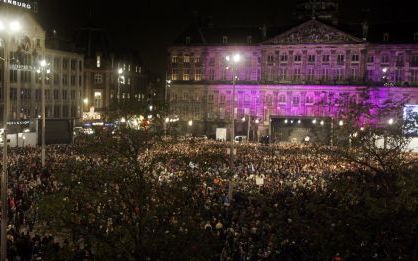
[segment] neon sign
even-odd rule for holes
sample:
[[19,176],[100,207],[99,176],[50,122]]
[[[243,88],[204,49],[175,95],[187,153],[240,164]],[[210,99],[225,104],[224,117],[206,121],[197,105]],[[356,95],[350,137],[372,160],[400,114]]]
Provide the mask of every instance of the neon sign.
[[31,9],[32,8],[31,4],[22,2],[21,1],[11,0],[2,0],[3,3],[19,7],[27,9]]

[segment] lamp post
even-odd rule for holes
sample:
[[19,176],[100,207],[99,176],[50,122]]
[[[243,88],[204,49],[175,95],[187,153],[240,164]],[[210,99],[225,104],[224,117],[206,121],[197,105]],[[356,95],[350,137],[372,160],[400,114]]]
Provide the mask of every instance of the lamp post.
[[39,61],[39,66],[36,72],[40,75],[41,79],[41,101],[42,113],[41,118],[42,116],[41,131],[41,156],[42,168],[46,167],[45,166],[45,123],[46,119],[45,106],[45,78],[46,74],[50,74],[49,64],[47,63],[45,59]]
[[7,151],[8,147],[7,140],[7,124],[9,111],[10,97],[9,95],[10,91],[10,68],[9,49],[11,41],[11,35],[20,31],[21,27],[20,23],[16,21],[9,22],[0,20],[0,35],[3,39],[3,45],[4,55],[3,59],[4,65],[4,76],[3,95],[4,99],[3,108],[3,163],[2,167],[1,190],[2,213],[1,228],[1,256],[0,254],[1,261],[7,260],[7,237],[6,239],[7,231],[7,184],[8,180],[7,173],[7,168],[8,162]]
[[121,80],[124,80],[123,71],[122,67],[121,69],[120,67],[117,72],[118,72],[117,89],[117,94],[118,110],[118,120],[120,117],[120,96]]
[[234,154],[235,133],[235,96],[236,82],[238,77],[236,74],[236,68],[237,64],[241,61],[241,57],[240,54],[235,54],[231,57],[226,55],[226,61],[230,63],[232,66],[231,65],[233,79],[232,84],[233,84],[232,97],[232,107],[231,112],[232,110],[231,123],[231,136],[230,167],[232,171],[234,167],[234,158],[233,160]]

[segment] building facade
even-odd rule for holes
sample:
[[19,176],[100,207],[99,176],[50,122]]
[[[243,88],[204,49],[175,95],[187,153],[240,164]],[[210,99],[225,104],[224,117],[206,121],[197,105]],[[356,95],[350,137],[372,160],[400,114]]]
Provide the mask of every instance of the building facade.
[[75,43],[77,51],[84,54],[85,60],[84,76],[85,80],[84,90],[82,95],[83,105],[83,118],[88,121],[93,120],[104,119],[115,107],[117,102],[125,102],[129,101],[140,106],[144,100],[146,89],[146,77],[141,59],[137,54],[117,51],[113,50],[106,31],[99,27],[89,25],[79,30],[75,37]]
[[[50,74],[46,73],[44,80],[46,105],[46,117],[57,119],[79,119],[81,115],[81,96],[83,83],[84,59],[82,55],[73,52],[69,52],[47,48],[45,31],[36,20],[31,13],[19,12],[13,14],[9,8],[2,6],[0,18],[18,18],[22,28],[22,30],[12,35],[9,46],[10,68],[10,98],[11,104],[9,110],[9,119],[13,121],[37,119],[41,114],[41,87],[42,79],[41,74],[37,72],[40,66],[39,62],[45,58]],[[3,68],[4,64],[3,61],[0,65],[1,85],[0,97],[1,107],[0,117],[3,118],[3,103],[4,99],[3,94],[4,82],[3,76],[4,72]],[[0,49],[1,56],[4,57],[4,44]],[[3,31],[1,37],[4,43],[5,35]]]
[[[193,119],[196,134],[214,135],[216,127],[227,127],[234,112],[238,126],[241,118],[250,117],[258,120],[258,130],[260,135],[269,133],[271,119],[275,117],[303,117],[307,118],[322,117],[338,118],[339,114],[338,106],[329,106],[330,102],[334,101],[340,97],[348,95],[352,101],[360,99],[360,94],[366,91],[378,102],[388,98],[404,98],[410,104],[418,104],[418,32],[409,32],[409,40],[402,43],[394,43],[387,32],[382,33],[380,41],[367,41],[368,27],[363,25],[358,37],[316,20],[312,19],[300,25],[280,32],[264,41],[265,31],[258,41],[256,35],[243,35],[239,38],[225,31],[218,35],[210,34],[213,30],[199,28],[198,33],[188,32],[181,36],[176,45],[169,48],[168,73],[171,83],[168,89],[170,113],[177,116],[185,122]],[[224,57],[240,53],[241,61],[232,68]],[[238,75],[235,95],[235,108],[232,108],[232,83],[233,75]]]

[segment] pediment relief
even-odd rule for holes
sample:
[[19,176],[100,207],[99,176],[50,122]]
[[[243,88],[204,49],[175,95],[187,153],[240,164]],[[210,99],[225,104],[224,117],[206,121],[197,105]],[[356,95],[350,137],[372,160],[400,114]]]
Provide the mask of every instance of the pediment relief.
[[324,24],[318,21],[313,19],[275,37],[265,42],[264,44],[333,44],[356,43],[360,43],[365,42],[360,39],[330,26]]

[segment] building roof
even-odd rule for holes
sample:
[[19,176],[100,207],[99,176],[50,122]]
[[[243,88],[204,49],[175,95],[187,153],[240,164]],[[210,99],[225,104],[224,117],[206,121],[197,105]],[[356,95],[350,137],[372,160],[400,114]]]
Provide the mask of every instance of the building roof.
[[[192,23],[175,41],[173,45],[178,46],[221,45],[249,45],[248,38],[251,35],[251,44],[258,44],[263,43],[270,39],[273,39],[305,25],[312,23],[316,23],[316,25],[325,27],[332,31],[347,35],[348,39],[353,39],[362,40],[366,37],[366,42],[373,43],[418,43],[418,35],[413,35],[418,32],[418,23],[375,24],[360,23],[354,24],[341,24],[335,25],[317,20],[309,20],[299,24],[291,24],[278,27],[268,27],[264,26],[256,27],[226,27],[202,26],[197,23]],[[384,33],[389,33],[389,39],[384,39]],[[227,43],[223,44],[223,36],[227,36]]]

